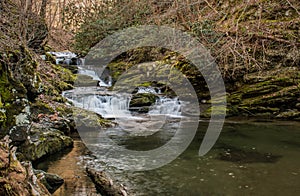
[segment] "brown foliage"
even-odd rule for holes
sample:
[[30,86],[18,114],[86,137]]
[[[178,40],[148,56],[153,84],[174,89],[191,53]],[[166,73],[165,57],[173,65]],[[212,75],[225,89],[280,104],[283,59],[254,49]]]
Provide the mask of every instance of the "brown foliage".
[[[68,11],[69,16],[68,21],[76,29],[80,28],[77,34],[76,39],[77,43],[76,48],[82,50],[89,48],[105,37],[106,35],[118,30],[134,25],[150,24],[161,25],[167,25],[181,29],[189,32],[196,36],[205,47],[209,49],[219,65],[225,78],[232,79],[240,78],[249,73],[271,69],[277,66],[296,66],[299,62],[300,57],[299,52],[300,43],[299,18],[299,14],[300,4],[298,0],[278,0],[274,1],[254,0],[247,1],[235,0],[214,1],[200,0],[180,0],[156,1],[152,0],[148,1],[144,0],[121,0],[115,1],[108,5],[103,5],[96,8],[94,4],[90,5],[86,4],[76,8],[76,3],[69,4]],[[87,13],[90,8],[93,8],[91,13]]]

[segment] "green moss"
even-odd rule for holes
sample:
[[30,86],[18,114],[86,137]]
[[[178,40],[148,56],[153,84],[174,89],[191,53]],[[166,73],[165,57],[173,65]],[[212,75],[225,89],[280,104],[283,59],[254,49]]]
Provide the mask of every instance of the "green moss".
[[155,103],[155,102],[157,98],[157,96],[153,94],[147,93],[143,93],[141,94],[135,94],[132,98],[130,102],[130,107],[136,107],[149,106]]
[[3,123],[4,125],[7,119],[6,114],[4,112],[0,111],[0,122],[1,126]]
[[48,53],[44,54],[46,55],[46,60],[52,64],[56,64],[56,60],[54,56]]
[[76,82],[75,80],[74,86],[79,87],[83,86],[84,87],[93,86],[97,86],[98,81],[92,79],[94,78],[91,77],[86,75],[78,74],[77,77]]
[[229,113],[229,109],[225,106],[211,106],[213,107],[209,107],[207,110],[200,114],[200,116],[206,118],[210,118],[212,116],[218,116],[226,114],[228,111]]
[[40,100],[38,100],[30,106],[35,110],[39,112],[37,113],[51,114],[55,111],[54,110],[49,104],[44,102]]

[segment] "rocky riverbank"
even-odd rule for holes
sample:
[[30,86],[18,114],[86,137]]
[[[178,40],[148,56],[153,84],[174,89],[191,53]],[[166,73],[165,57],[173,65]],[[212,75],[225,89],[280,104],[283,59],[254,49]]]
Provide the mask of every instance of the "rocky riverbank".
[[[281,61],[276,67],[277,62],[274,62],[274,66],[270,66],[265,70],[254,70],[250,73],[246,73],[241,77],[236,78],[225,76],[223,77],[227,94],[227,117],[239,117],[282,120],[300,120],[300,68],[294,63],[287,63],[283,66]],[[206,118],[210,118],[210,95],[205,81],[199,70],[195,67],[186,59],[182,56],[171,52],[165,52],[158,55],[156,50],[152,51],[148,49],[142,52],[148,51],[149,54],[148,59],[153,60],[146,67],[140,66],[144,59],[138,58],[139,54],[143,57],[140,50],[134,50],[129,53],[136,58],[130,58],[125,55],[109,64],[106,69],[112,74],[113,82],[116,82],[123,73],[130,69],[132,74],[136,68],[139,73],[143,68],[145,73],[150,70],[158,70],[160,77],[168,78],[170,80],[178,80],[177,76],[173,76],[167,73],[162,74],[166,66],[170,68],[176,68],[188,78],[196,91],[200,105],[201,111],[201,117]],[[122,78],[122,82],[125,86],[134,83],[138,84],[141,79],[139,75]],[[175,93],[166,84],[160,84],[164,93],[172,96]],[[146,87],[150,86],[157,87],[157,81],[150,81],[148,82],[142,82],[138,85]],[[138,98],[133,104],[140,105],[144,104],[136,101],[144,101]],[[295,62],[299,59],[299,55],[293,56]],[[176,89],[178,93],[181,89]],[[288,57],[281,56],[283,59]],[[221,111],[226,108],[220,108]]]
[[[49,195],[49,192],[45,191],[45,187],[39,187],[39,183],[29,180],[34,180],[36,176],[44,179],[50,176],[42,172],[34,173],[32,169],[30,161],[37,161],[62,150],[73,146],[73,141],[70,136],[75,130],[75,125],[71,116],[72,114],[71,109],[66,106],[66,100],[60,95],[62,91],[72,88],[72,85],[76,78],[69,70],[57,65],[47,62],[42,61],[39,56],[28,48],[20,47],[19,50],[9,50],[5,53],[0,54],[1,63],[0,72],[0,138],[7,138],[3,144],[5,148],[1,154],[1,164],[6,174],[0,175],[6,178],[0,186],[1,192],[7,195]],[[21,188],[15,187],[14,180],[12,175],[15,170],[22,177],[14,179],[24,181]],[[16,162],[17,168],[11,168],[14,163],[4,164],[11,159]],[[33,192],[30,192],[30,183],[37,187]],[[52,193],[53,187],[49,185],[46,186]],[[19,161],[25,161],[25,165],[20,165]],[[7,149],[14,148],[13,152]]]

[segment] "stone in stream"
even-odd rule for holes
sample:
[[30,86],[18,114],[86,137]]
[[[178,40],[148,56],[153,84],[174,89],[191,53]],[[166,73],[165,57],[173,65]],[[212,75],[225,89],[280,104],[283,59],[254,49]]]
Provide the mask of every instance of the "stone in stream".
[[128,194],[126,190],[122,185],[115,182],[113,182],[112,178],[108,176],[108,174],[103,171],[98,171],[94,169],[87,167],[86,170],[89,176],[95,184],[97,191],[99,191],[101,195],[112,196],[127,196]]
[[141,93],[137,94],[134,94],[129,104],[129,110],[133,111],[137,111],[141,113],[147,113],[149,111],[149,107],[155,103],[158,96],[154,94],[146,93]]

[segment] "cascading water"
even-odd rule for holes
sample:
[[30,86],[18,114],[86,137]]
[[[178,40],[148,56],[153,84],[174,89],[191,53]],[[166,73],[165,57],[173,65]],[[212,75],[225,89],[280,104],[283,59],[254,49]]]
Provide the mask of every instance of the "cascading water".
[[181,115],[181,103],[179,99],[177,98],[173,98],[159,97],[155,104],[149,112],[150,115],[167,115],[173,117],[180,117]]
[[100,78],[95,71],[86,69],[84,69],[81,67],[79,67],[78,73],[84,75],[86,75],[92,77],[93,80],[99,81],[99,86],[108,87],[112,86],[111,85],[111,78],[110,76],[110,81],[107,83],[106,83],[101,79]]
[[[70,101],[77,107],[81,108],[98,113],[105,118],[135,118],[131,114],[129,105],[131,100],[131,96],[127,94],[123,94],[122,96],[118,95],[103,95],[92,94],[77,94],[76,90],[69,91],[63,92],[63,96],[67,98]],[[151,116],[158,115],[164,115],[173,117],[177,117],[181,116],[181,102],[176,98],[168,98],[160,96],[154,105],[150,107],[148,114]],[[80,91],[83,89],[76,89]]]
[[157,94],[161,94],[161,89],[152,87],[138,87],[138,92],[136,93],[146,93]]
[[105,118],[118,118],[127,117],[130,113],[129,108],[130,98],[129,96],[125,96],[107,95],[95,95],[97,94],[82,95],[82,94],[78,96],[74,95],[74,91],[69,91],[64,93],[64,96],[69,100],[77,107],[85,109],[91,111],[95,112]]
[[85,64],[83,69],[81,66],[78,73],[89,76],[96,80],[100,81],[100,87],[78,87],[72,90],[64,92],[63,96],[73,103],[76,107],[92,111],[100,115],[104,118],[111,119],[115,119],[120,128],[131,135],[139,135],[145,136],[155,134],[166,123],[167,118],[181,118],[181,109],[182,103],[176,98],[168,98],[161,95],[161,90],[157,87],[138,87],[136,94],[142,94],[146,93],[155,94],[158,98],[154,104],[150,106],[147,114],[143,113],[133,112],[130,109],[131,94],[120,94],[116,92],[106,90],[107,87],[111,86],[111,78],[108,84],[102,81],[98,75],[99,70],[92,70],[87,66]]

